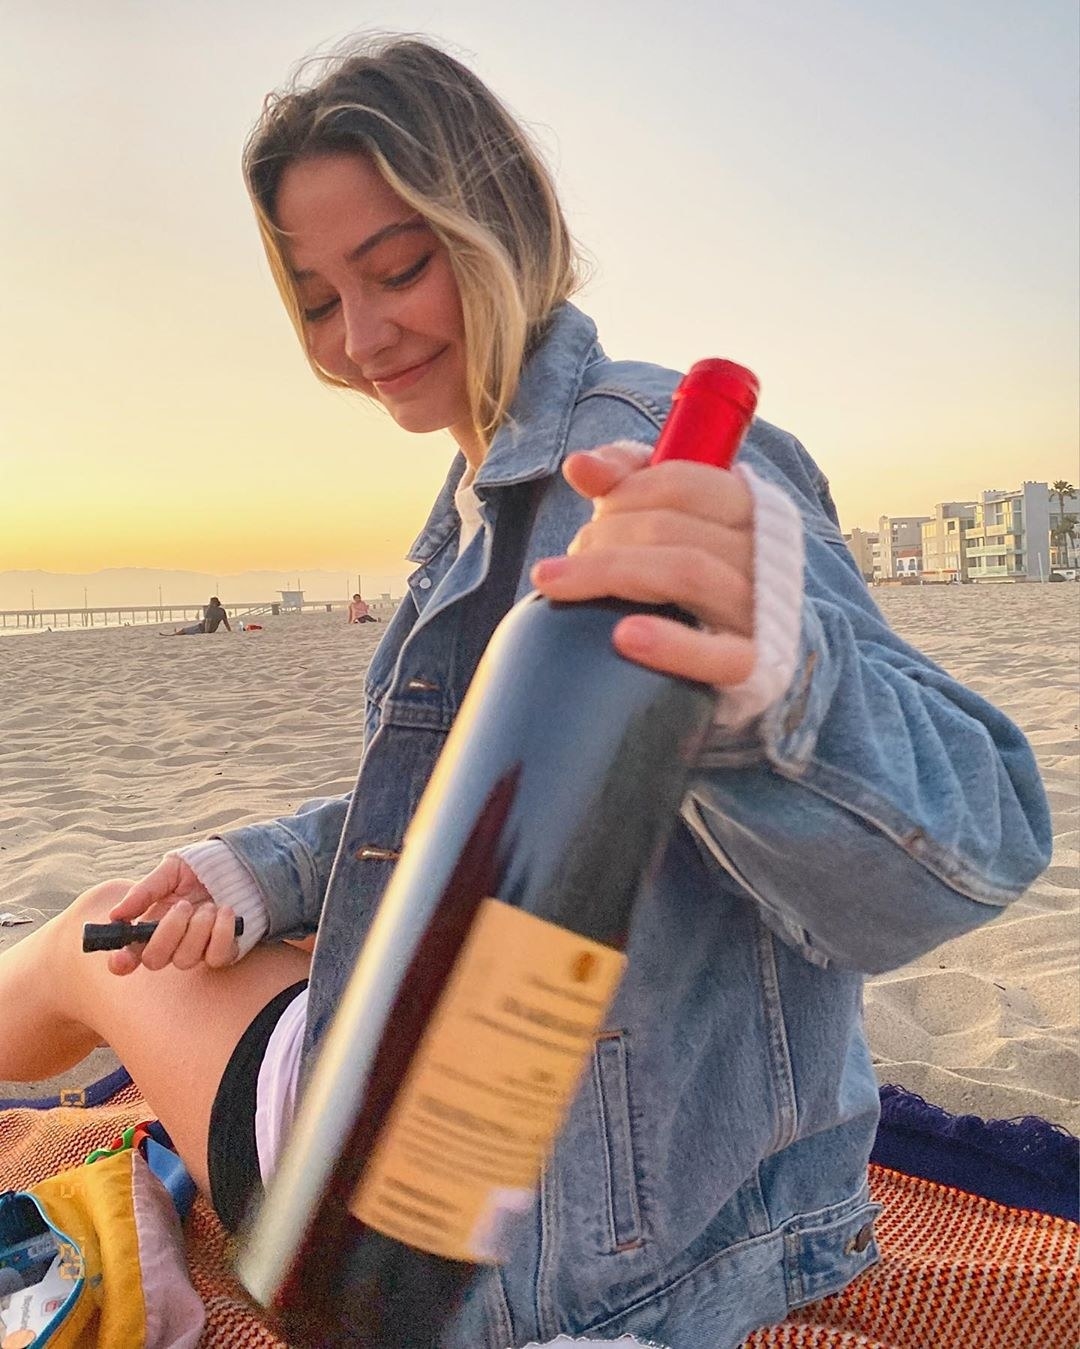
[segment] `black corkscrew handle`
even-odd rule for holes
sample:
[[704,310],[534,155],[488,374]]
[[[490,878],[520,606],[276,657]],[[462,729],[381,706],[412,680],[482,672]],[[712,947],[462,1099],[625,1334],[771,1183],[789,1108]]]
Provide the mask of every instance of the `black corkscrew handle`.
[[[86,923],[83,928],[82,951],[87,952],[118,950],[130,944],[148,942],[158,926],[157,922],[128,923],[123,921],[102,924]],[[238,938],[244,931],[244,919],[238,916],[235,920],[235,934]]]

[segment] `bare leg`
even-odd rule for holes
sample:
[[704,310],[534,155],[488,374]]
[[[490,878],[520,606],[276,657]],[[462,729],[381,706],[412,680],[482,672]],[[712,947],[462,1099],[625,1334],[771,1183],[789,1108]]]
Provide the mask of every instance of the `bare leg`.
[[81,952],[82,923],[107,921],[109,910],[131,886],[128,881],[110,881],[84,892],[70,907],[0,957],[0,1006],[4,1009],[0,1051],[0,1080],[34,1080],[58,1074],[101,1044],[112,1046],[156,1116],[160,1118],[200,1189],[208,1196],[207,1143],[210,1112],[225,1065],[250,1022],[277,993],[308,975],[310,955],[286,944],[259,946],[236,965],[223,970],[140,970],[121,978],[108,972],[105,954]]

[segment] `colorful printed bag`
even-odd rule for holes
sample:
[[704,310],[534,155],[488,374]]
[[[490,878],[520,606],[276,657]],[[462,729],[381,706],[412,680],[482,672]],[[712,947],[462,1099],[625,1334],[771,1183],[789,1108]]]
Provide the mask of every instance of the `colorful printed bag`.
[[130,1127],[111,1147],[94,1151],[87,1163],[49,1178],[29,1190],[0,1193],[0,1349],[94,1349],[95,1345],[129,1349],[194,1349],[204,1325],[205,1309],[189,1280],[180,1225],[195,1192],[189,1176],[156,1124]]

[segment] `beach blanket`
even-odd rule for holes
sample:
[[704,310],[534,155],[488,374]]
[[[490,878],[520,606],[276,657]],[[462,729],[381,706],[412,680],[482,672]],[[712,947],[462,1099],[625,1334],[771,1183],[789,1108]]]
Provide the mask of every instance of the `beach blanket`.
[[880,1088],[881,1114],[871,1160],[892,1170],[938,1182],[1015,1208],[1030,1209],[1080,1222],[1080,1139],[1037,1116],[989,1121],[973,1115],[954,1115],[897,1085],[887,1085]]
[[[884,1207],[876,1225],[882,1260],[842,1293],[799,1310],[781,1325],[753,1333],[744,1349],[1075,1349],[1080,1342],[1080,1226],[1053,1214],[1012,1207],[933,1181],[905,1174],[874,1163],[869,1171],[872,1196]],[[98,1105],[0,1109],[0,1189],[21,1188],[84,1160],[87,1153],[146,1116],[146,1106],[130,1084]],[[192,1282],[205,1303],[208,1318],[199,1349],[287,1349],[283,1342],[257,1318],[229,1271],[229,1239],[207,1203],[197,1198],[186,1225],[186,1247]]]

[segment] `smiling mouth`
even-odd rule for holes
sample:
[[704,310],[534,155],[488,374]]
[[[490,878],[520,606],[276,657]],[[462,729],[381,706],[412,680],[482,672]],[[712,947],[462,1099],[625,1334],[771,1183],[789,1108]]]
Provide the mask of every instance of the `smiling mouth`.
[[423,376],[426,372],[441,356],[447,348],[445,347],[430,357],[419,363],[396,372],[371,378],[370,382],[374,388],[381,392],[394,392],[407,387]]

